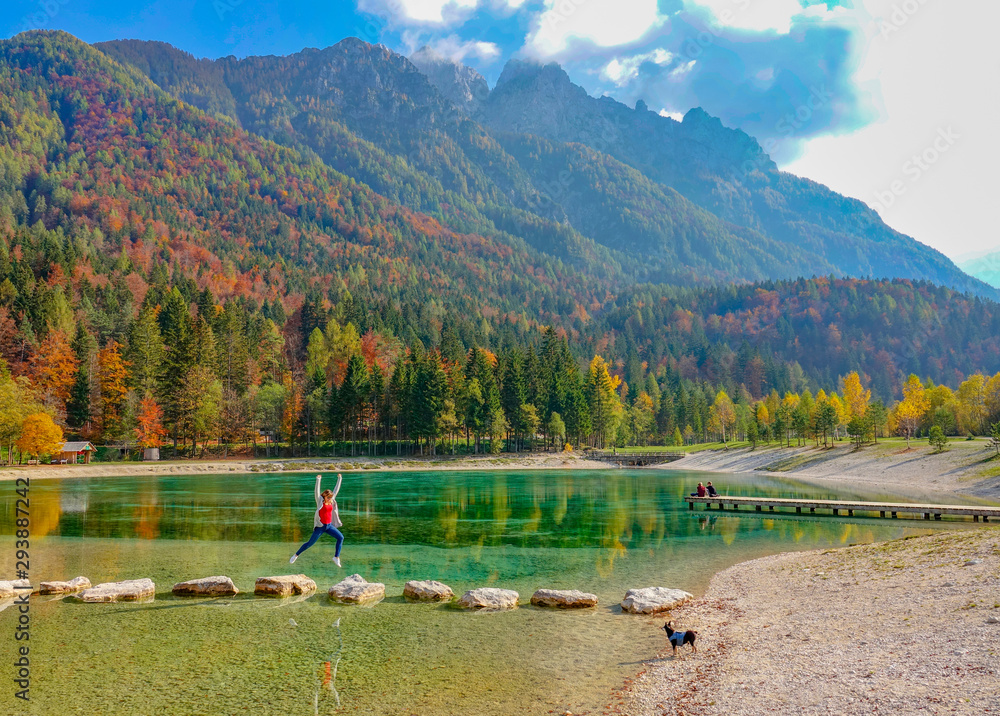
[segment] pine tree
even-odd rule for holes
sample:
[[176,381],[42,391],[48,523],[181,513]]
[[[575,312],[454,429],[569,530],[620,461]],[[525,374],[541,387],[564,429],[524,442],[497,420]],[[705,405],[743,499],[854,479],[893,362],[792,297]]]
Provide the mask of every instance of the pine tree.
[[85,432],[91,419],[91,397],[94,390],[94,378],[96,359],[96,342],[82,322],[78,322],[76,332],[71,347],[78,362],[78,367],[67,407],[67,422],[69,426]]

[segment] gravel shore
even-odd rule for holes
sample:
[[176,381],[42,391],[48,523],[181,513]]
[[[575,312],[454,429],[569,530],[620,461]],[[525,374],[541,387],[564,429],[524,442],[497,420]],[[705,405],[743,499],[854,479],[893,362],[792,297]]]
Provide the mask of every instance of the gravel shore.
[[[1000,714],[1000,527],[982,527],[844,549],[775,555],[737,565],[714,576],[706,594],[671,614],[676,627],[698,631],[696,655],[687,646],[674,657],[668,647],[619,693],[606,712],[631,716],[733,714]],[[650,628],[660,628],[665,619],[649,619]]]
[[836,443],[828,449],[809,446],[788,448],[764,447],[698,451],[664,467],[668,469],[705,471],[725,473],[747,473],[766,474],[815,482],[838,482],[874,490],[961,494],[1000,501],[1000,460],[988,441],[980,439],[972,441],[955,441],[944,452],[938,452],[922,441],[913,440],[910,448],[900,441],[885,441],[856,450],[848,441]]
[[175,460],[158,462],[94,463],[87,465],[45,465],[12,467],[0,466],[0,482],[27,477],[39,479],[155,475],[196,475],[229,473],[248,474],[252,473],[343,472],[369,470],[386,471],[506,470],[537,469],[562,469],[585,470],[606,469],[610,466],[602,462],[587,460],[575,454],[549,453],[465,456],[407,457],[348,457],[264,459],[194,460]]

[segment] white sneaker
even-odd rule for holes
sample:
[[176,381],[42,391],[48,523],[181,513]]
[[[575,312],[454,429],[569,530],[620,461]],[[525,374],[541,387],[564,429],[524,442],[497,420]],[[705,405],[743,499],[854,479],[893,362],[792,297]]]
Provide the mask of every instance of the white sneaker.
[[336,556],[332,558],[332,560],[338,567],[342,567],[340,558]]
[[295,562],[297,560],[298,554],[293,554],[290,559],[289,562],[290,564]]

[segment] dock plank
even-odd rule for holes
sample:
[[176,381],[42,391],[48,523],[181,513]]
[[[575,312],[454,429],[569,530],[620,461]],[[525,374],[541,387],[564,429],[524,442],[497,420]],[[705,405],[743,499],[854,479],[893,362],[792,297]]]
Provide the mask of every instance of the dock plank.
[[777,508],[794,508],[797,513],[801,513],[804,508],[815,514],[817,510],[829,510],[834,515],[845,512],[852,517],[855,511],[864,512],[877,512],[884,518],[888,512],[894,519],[899,514],[922,514],[925,519],[941,519],[941,515],[952,515],[972,517],[975,522],[979,521],[988,522],[990,518],[1000,518],[1000,507],[914,503],[869,502],[863,501],[776,498],[758,497],[744,497],[721,495],[714,497],[685,496],[684,500],[689,504],[689,509],[694,510],[696,504],[704,504],[706,510],[711,510],[711,505],[717,505],[720,510],[725,509],[725,505],[731,505],[731,509],[739,511],[740,506],[752,506],[758,513],[766,508],[772,512]]

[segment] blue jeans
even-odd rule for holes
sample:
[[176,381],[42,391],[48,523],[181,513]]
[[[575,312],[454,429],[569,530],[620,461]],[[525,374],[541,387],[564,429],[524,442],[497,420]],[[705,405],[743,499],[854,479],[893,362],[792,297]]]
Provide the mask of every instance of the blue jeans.
[[296,555],[300,554],[313,545],[319,538],[324,533],[328,534],[336,539],[336,549],[335,556],[339,557],[344,539],[344,535],[336,528],[331,524],[327,524],[320,527],[315,527],[309,540],[298,549]]

